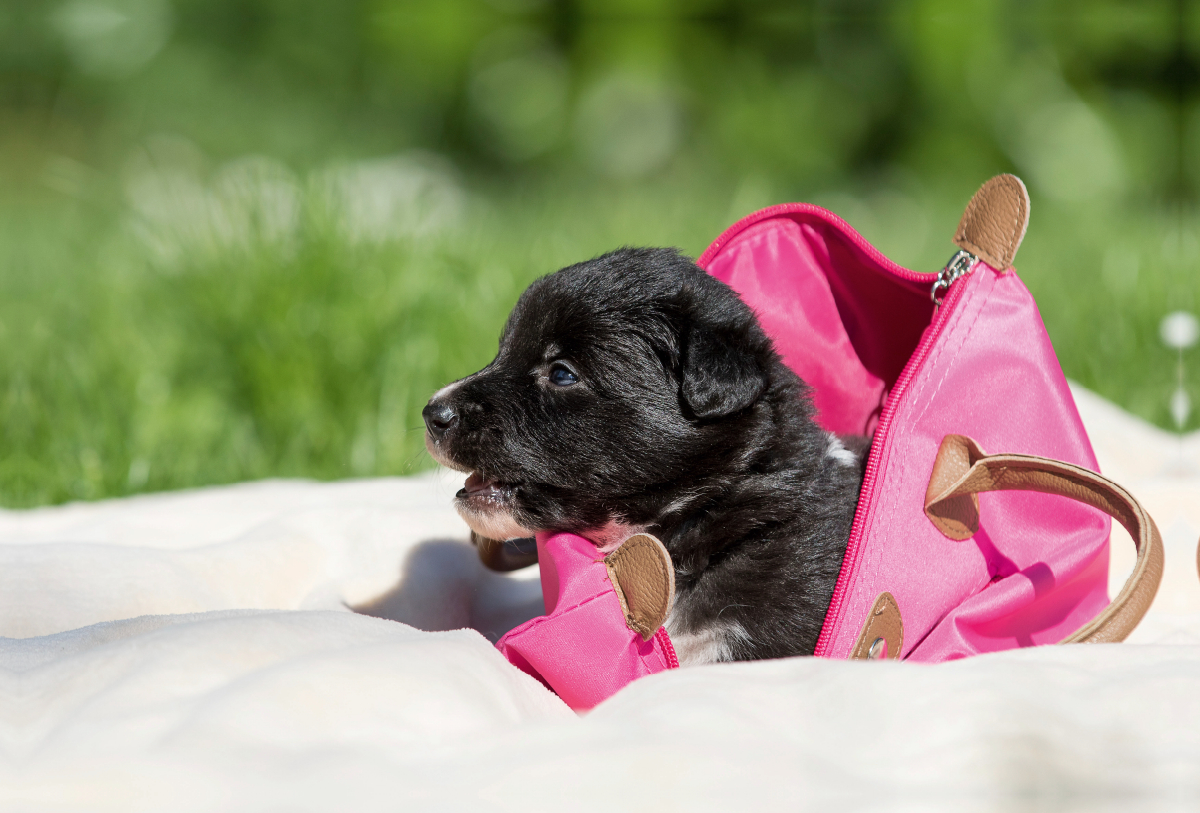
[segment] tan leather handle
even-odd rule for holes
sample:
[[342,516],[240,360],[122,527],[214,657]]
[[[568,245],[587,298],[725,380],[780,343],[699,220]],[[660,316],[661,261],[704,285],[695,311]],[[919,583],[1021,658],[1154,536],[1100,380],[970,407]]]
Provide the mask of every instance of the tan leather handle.
[[991,491],[1026,490],[1067,497],[1100,509],[1121,523],[1132,537],[1137,550],[1137,563],[1119,594],[1101,614],[1061,643],[1105,643],[1122,641],[1136,627],[1152,603],[1162,577],[1164,558],[1161,536],[1152,518],[1124,488],[1094,472],[1074,465],[1042,457],[1023,455],[987,455],[973,439],[960,435],[946,435],[935,460],[925,501],[925,513],[944,535],[954,539],[968,539],[979,528],[979,493]]

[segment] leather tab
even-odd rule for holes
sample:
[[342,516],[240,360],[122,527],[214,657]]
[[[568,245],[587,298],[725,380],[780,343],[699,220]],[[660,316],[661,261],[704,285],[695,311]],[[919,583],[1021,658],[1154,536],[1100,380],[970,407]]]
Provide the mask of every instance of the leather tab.
[[973,439],[960,435],[947,435],[943,439],[935,459],[925,498],[925,512],[934,525],[947,537],[960,541],[971,538],[979,529],[979,499],[976,491],[944,497],[985,453]]
[[954,243],[985,261],[994,268],[1002,272],[1010,269],[1028,226],[1030,202],[1026,187],[1020,179],[1010,173],[992,177],[977,191],[968,204],[955,234]]
[[472,544],[476,546],[480,560],[488,569],[499,572],[508,572],[520,569],[537,563],[538,555],[534,540],[530,539],[511,540],[507,542],[486,538],[472,531],[470,536]]
[[959,435],[946,435],[935,459],[925,502],[925,513],[944,535],[959,540],[970,538],[979,528],[978,493],[996,491],[1030,491],[1070,498],[1103,511],[1124,525],[1138,550],[1134,569],[1120,592],[1097,617],[1060,643],[1104,643],[1121,641],[1135,628],[1153,601],[1163,574],[1164,556],[1161,536],[1152,518],[1128,491],[1105,477],[1077,465],[1030,455],[1003,454],[987,455],[973,439]]
[[891,593],[885,591],[878,596],[865,622],[851,655],[850,659],[881,659],[900,660],[903,643],[903,620],[896,601]]
[[644,641],[649,641],[663,624],[670,613],[675,593],[674,571],[669,554],[659,540],[648,534],[636,534],[628,539],[616,550],[606,556],[603,560],[625,616],[628,628],[639,633]]

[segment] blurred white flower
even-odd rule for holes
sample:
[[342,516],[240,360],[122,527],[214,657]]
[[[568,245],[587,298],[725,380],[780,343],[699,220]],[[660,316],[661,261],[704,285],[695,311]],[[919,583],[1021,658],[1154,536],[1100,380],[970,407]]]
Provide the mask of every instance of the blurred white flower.
[[1178,384],[1170,399],[1169,408],[1178,430],[1182,431],[1191,413],[1191,398],[1184,385],[1184,375],[1183,350],[1194,346],[1200,338],[1200,322],[1194,314],[1186,311],[1175,311],[1164,317],[1160,324],[1160,336],[1165,345],[1178,351],[1177,368],[1176,372]]
[[1169,406],[1172,417],[1176,425],[1177,429],[1182,430],[1186,424],[1191,412],[1191,399],[1186,389],[1180,386],[1173,392]]
[[80,69],[88,73],[113,77],[128,75],[152,59],[168,41],[172,26],[171,8],[165,0],[70,0],[51,14],[51,23],[63,38],[70,56]]
[[588,90],[581,101],[575,124],[577,138],[594,167],[603,174],[621,178],[641,177],[663,166],[676,151],[683,132],[683,117],[678,101],[666,85],[650,77],[629,73],[616,73],[602,80]]
[[1160,336],[1165,345],[1173,349],[1183,350],[1192,347],[1200,337],[1200,322],[1194,314],[1186,311],[1177,311],[1169,314],[1163,318],[1160,324]]

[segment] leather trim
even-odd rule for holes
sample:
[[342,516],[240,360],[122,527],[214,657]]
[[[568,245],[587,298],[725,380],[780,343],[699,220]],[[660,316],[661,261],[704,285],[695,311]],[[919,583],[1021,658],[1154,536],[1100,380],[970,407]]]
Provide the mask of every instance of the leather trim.
[[982,185],[969,202],[960,221],[954,240],[955,244],[981,258],[994,268],[1002,272],[1010,269],[1028,226],[1030,204],[1028,193],[1022,181],[1014,175],[1002,174],[992,178]]
[[969,539],[979,528],[979,507],[977,494],[990,491],[1023,490],[1063,496],[1093,506],[1117,520],[1128,531],[1137,549],[1137,563],[1122,589],[1101,614],[1061,643],[1101,643],[1122,641],[1136,627],[1152,603],[1163,574],[1164,556],[1161,536],[1152,518],[1128,491],[1104,477],[1079,466],[1042,457],[1023,455],[987,455],[973,439],[960,435],[946,435],[936,456],[925,501],[925,514],[944,535],[957,540]]
[[617,549],[603,558],[629,628],[641,635],[644,641],[649,641],[663,624],[670,613],[675,593],[674,571],[669,554],[659,540],[650,534],[633,535]]
[[[885,591],[878,596],[869,613],[849,659],[881,659],[900,660],[903,644],[903,620],[894,596],[890,592]],[[882,646],[886,646],[886,651],[873,657],[871,651],[879,639],[883,640]]]

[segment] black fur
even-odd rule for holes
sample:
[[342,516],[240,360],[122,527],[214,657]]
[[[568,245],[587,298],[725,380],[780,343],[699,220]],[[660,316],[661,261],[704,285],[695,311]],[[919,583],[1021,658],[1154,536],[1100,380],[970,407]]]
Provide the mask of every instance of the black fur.
[[[588,532],[615,522],[644,529],[662,539],[676,568],[677,598],[669,631],[676,637],[713,631],[722,637],[725,658],[746,659],[812,654],[841,565],[861,484],[862,466],[829,456],[831,437],[814,422],[808,387],[782,362],[752,312],[732,290],[671,249],[626,249],[569,267],[534,282],[520,298],[504,329],[495,361],[432,399],[425,415],[441,415],[427,442],[435,457],[493,484],[484,507],[507,515],[524,529]],[[579,378],[577,384],[560,388],[549,377],[559,360]]]

